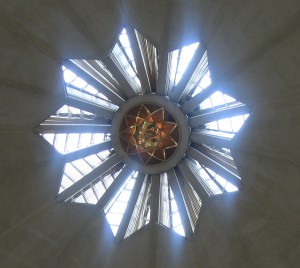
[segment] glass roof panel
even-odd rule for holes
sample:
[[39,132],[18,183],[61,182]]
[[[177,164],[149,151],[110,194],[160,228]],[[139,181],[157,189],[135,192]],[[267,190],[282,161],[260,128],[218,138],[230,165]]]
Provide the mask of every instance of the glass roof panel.
[[124,28],[121,33],[117,42],[112,51],[111,57],[121,71],[128,82],[135,91],[137,93],[142,93],[141,85],[137,72],[135,60],[133,54],[131,47],[130,41],[125,28]]
[[107,220],[110,225],[115,236],[116,234],[118,229],[126,209],[132,190],[132,186],[134,185],[136,176],[137,176],[137,172],[132,172],[132,174],[130,175],[125,183],[121,189],[109,203],[104,209],[106,216]]
[[92,86],[88,84],[85,80],[75,74],[75,73],[63,66],[63,68],[64,80],[67,87],[72,86],[76,88],[81,91],[89,93],[96,97],[98,97],[104,100],[109,101],[107,97]]
[[190,45],[184,46],[183,48],[175,50],[170,53],[169,54],[170,63],[169,68],[169,74],[170,74],[168,78],[169,79],[168,84],[167,82],[169,88],[168,90],[170,91],[178,84],[186,70],[196,51],[199,45],[199,41]]

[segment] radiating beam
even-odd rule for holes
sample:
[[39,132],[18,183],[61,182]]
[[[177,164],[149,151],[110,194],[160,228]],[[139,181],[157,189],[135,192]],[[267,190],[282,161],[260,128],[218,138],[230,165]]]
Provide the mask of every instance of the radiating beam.
[[178,102],[183,94],[186,87],[194,73],[206,50],[205,46],[201,44],[199,44],[197,49],[194,54],[192,59],[182,77],[178,84],[177,84],[173,90],[171,95],[171,99],[175,102]]
[[151,91],[149,80],[147,75],[143,57],[141,52],[137,38],[133,28],[129,26],[125,28],[129,39],[130,44],[133,54],[136,65],[138,76],[141,83],[141,86],[144,93],[150,93]]
[[198,195],[201,200],[201,202],[205,202],[205,201],[209,196],[208,194],[202,186],[198,179],[187,164],[185,160],[183,159],[179,162],[178,167],[178,168],[181,174],[192,186]]
[[203,130],[202,130],[198,132],[192,132],[190,136],[190,140],[193,142],[200,144],[204,144],[212,146],[216,146],[220,148],[230,148],[231,146],[231,139],[220,136],[214,135],[215,131]]
[[240,106],[235,106],[233,107],[215,111],[208,113],[192,117],[188,119],[190,127],[193,128],[214,121],[232,117],[249,113],[249,108],[245,105],[238,105]]
[[[59,116],[53,116],[49,117],[46,121],[43,122],[46,124],[63,124],[61,125],[67,124],[71,124],[90,125],[90,124],[94,125],[98,124],[103,125],[110,125],[110,120],[105,119],[105,118],[90,119],[86,119],[70,118],[71,117],[65,118],[70,114],[66,113],[60,113]],[[80,117],[80,114],[77,114],[78,117]],[[61,116],[67,116],[65,117],[59,117]]]
[[140,193],[142,187],[144,182],[145,176],[145,174],[143,174],[139,173],[137,177],[133,188],[131,194],[130,198],[128,202],[127,207],[124,214],[120,225],[115,238],[116,242],[120,242],[124,237],[126,233],[131,218]]
[[112,148],[112,142],[109,140],[108,140],[98,144],[85,148],[69,153],[63,155],[62,157],[64,162],[71,162],[76,160],[82,158],[86,157],[90,155],[96,154],[103,151],[108,150]]
[[107,109],[94,103],[89,102],[84,100],[79,99],[68,96],[67,100],[66,101],[66,105],[72,106],[73,107],[82,110],[92,113],[97,114],[97,115],[105,118],[112,119],[115,113],[115,111],[110,109]]
[[90,124],[83,124],[85,125],[79,124],[74,124],[67,122],[64,123],[66,124],[45,123],[42,124],[36,128],[35,129],[36,132],[43,133],[110,133],[111,131],[111,127],[110,125]]
[[237,187],[240,188],[242,187],[242,183],[240,177],[235,174],[217,162],[210,158],[204,154],[191,147],[187,150],[187,155],[192,158],[199,162],[201,164],[208,168],[209,168],[228,181]]
[[97,204],[97,208],[104,209],[104,208],[111,200],[115,195],[119,191],[133,171],[132,169],[127,166],[124,166],[124,167],[118,175],[113,182],[108,188],[105,193],[104,193],[100,199]]
[[119,157],[115,154],[114,155],[110,157],[89,173],[62,192],[57,196],[57,201],[59,202],[64,201],[69,198],[71,197],[83,188],[92,182],[108,170],[115,166],[116,165],[121,161]]
[[166,78],[169,76],[168,71],[168,51],[166,47],[167,46],[162,46],[159,50],[159,54],[158,73],[158,79],[157,84],[156,93],[160,95],[166,95]]
[[124,99],[108,88],[106,87],[99,81],[90,75],[82,69],[75,64],[69,60],[62,60],[62,64],[68,69],[70,70],[83,79],[90,85],[92,86],[105,96],[110,100],[111,100],[113,104],[117,105],[121,105],[124,101]]
[[160,197],[160,174],[154,174],[156,175],[152,175],[152,177],[151,190],[150,188],[151,193],[150,208],[151,208],[150,219],[150,223],[153,224],[157,222],[158,222],[159,218]]
[[182,224],[185,232],[185,236],[188,238],[191,238],[193,231],[192,227],[191,222],[189,219],[189,217],[182,193],[180,187],[179,183],[174,170],[172,169],[171,169],[167,171],[167,175],[169,183],[173,192],[179,212]]
[[211,95],[218,90],[217,86],[214,84],[212,84],[206,88],[202,91],[190,99],[184,102],[181,108],[182,111],[186,114],[187,114],[192,111],[192,110],[206,99]]
[[127,97],[131,97],[136,95],[136,93],[124,76],[117,66],[110,57],[107,57],[104,61],[104,63],[109,71],[111,72],[114,77],[118,82],[120,86],[120,88]]

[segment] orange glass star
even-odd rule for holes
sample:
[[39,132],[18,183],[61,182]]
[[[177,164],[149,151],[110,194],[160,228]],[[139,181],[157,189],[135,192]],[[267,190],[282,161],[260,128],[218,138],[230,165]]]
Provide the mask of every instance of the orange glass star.
[[[124,151],[133,158],[141,163],[151,165],[161,163],[170,157],[176,149],[178,142],[178,129],[177,124],[170,114],[161,107],[150,105],[142,105],[133,109],[125,116],[121,125],[120,134],[121,141]],[[168,121],[164,119],[168,117]]]

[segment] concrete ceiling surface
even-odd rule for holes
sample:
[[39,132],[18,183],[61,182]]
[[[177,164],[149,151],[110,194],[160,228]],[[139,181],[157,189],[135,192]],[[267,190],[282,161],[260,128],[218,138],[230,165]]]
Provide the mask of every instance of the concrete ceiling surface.
[[[0,32],[1,36],[0,55],[0,211],[0,267],[146,267],[174,267],[296,267],[300,260],[300,172],[299,159],[300,113],[299,109],[300,83],[298,72],[300,63],[300,5],[299,1],[259,0],[239,1],[235,0],[163,1],[95,1],[70,0],[64,1],[0,0]],[[64,99],[63,84],[59,65],[62,58],[82,58],[101,59],[107,56],[124,22],[130,23],[161,48],[164,43],[169,51],[191,41],[204,40],[207,44],[209,61],[214,79],[220,81],[224,90],[250,106],[254,112],[236,139],[234,151],[245,186],[243,190],[234,194],[216,198],[207,206],[202,207],[196,233],[192,241],[187,241],[161,226],[157,226],[143,230],[117,246],[102,213],[95,213],[92,206],[57,204],[55,200],[62,168],[58,154],[32,131],[33,127],[62,105]]]

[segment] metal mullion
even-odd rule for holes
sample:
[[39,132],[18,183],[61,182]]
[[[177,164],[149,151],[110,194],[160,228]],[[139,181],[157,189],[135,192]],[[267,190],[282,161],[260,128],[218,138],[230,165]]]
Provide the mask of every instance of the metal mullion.
[[[127,61],[130,65],[133,70],[137,76],[138,78],[138,76],[137,72],[133,65],[131,60],[129,58],[126,52],[125,47],[124,48],[119,40],[117,41],[119,42],[117,42],[120,48],[123,53],[123,54],[126,58]],[[131,45],[129,47],[132,51]],[[128,39],[129,39],[128,35],[126,34]],[[130,39],[129,42],[130,44]],[[134,59],[133,61],[135,61]]]
[[85,158],[81,158],[83,161],[93,169],[96,168],[90,164]]
[[181,56],[182,50],[183,49],[180,49],[178,54],[177,61],[176,69],[175,74],[174,80],[171,91],[172,91],[171,93],[170,91],[170,95],[172,95],[173,90],[175,88],[176,84],[176,80],[178,73],[178,68]]
[[92,183],[91,186],[93,192],[97,199],[98,201],[100,199],[95,189],[94,190],[94,186]]
[[149,177],[148,176],[146,183],[144,192],[144,196],[142,196],[141,205],[139,210],[137,214],[137,224],[136,228],[138,228],[140,226],[145,225],[145,221],[147,218],[148,211],[150,206],[150,197],[151,199],[150,193],[150,189],[149,189],[151,185],[149,181]]
[[107,186],[105,180],[104,182],[104,177],[103,179],[102,177],[101,182],[105,190],[107,190],[108,187]]
[[66,151],[67,146],[69,135],[69,134],[68,132],[65,140],[64,151],[65,153]]
[[173,217],[173,213],[171,207],[171,201],[170,190],[170,186],[168,182],[168,195],[169,215],[170,227],[173,228],[173,219],[172,221]]
[[56,147],[55,146],[56,141],[57,137],[57,134],[54,134],[53,142],[52,146]]
[[70,163],[82,176],[86,175],[84,174],[75,166],[74,167],[74,163],[73,165],[71,161]]
[[85,195],[85,191],[83,190],[81,190],[81,194],[83,197],[86,203],[88,204],[88,201]]
[[[68,178],[74,183],[77,181],[74,180],[68,175],[64,172],[64,175]],[[71,163],[70,162],[70,164],[71,164]]]
[[235,133],[236,133],[233,128],[232,121],[232,117],[229,117],[231,128],[232,132]]
[[[205,171],[214,183],[218,186],[222,193],[224,192],[224,188],[215,178],[215,176],[212,176],[208,170],[207,170],[205,166],[201,165],[201,166]],[[227,181],[226,178],[225,180]]]

